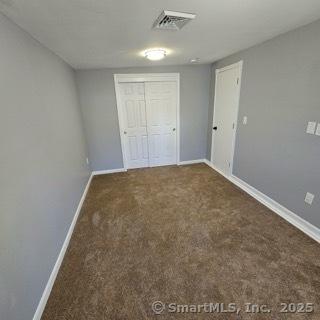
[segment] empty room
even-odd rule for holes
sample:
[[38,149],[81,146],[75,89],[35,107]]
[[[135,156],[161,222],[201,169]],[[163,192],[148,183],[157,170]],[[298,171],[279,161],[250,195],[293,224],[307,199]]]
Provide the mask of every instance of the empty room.
[[320,0],[183,0],[27,0],[0,0],[0,320],[137,320],[160,319],[275,320],[320,320]]

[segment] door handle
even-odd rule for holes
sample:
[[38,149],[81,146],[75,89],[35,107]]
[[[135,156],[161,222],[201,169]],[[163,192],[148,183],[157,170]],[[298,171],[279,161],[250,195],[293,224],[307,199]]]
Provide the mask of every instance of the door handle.
[[215,126],[214,128],[213,126],[213,130],[217,131],[217,126]]
[[176,131],[176,128],[171,129],[174,131]]
[[127,131],[124,131],[124,134],[127,134]]

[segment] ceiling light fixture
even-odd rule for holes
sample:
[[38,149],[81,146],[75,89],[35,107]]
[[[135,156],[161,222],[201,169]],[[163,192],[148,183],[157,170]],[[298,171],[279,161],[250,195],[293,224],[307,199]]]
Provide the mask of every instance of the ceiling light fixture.
[[144,56],[148,59],[153,61],[157,61],[163,59],[166,55],[166,50],[162,49],[149,49],[145,51]]
[[194,58],[190,60],[190,63],[199,63],[200,62],[200,58]]

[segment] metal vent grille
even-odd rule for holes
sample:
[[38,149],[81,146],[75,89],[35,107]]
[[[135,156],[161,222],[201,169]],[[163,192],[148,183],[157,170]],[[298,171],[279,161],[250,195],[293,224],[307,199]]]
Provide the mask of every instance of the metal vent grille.
[[191,20],[195,18],[197,16],[194,14],[186,13],[170,11],[164,10],[160,15],[155,22],[153,26],[154,29],[175,30],[179,30],[187,23]]

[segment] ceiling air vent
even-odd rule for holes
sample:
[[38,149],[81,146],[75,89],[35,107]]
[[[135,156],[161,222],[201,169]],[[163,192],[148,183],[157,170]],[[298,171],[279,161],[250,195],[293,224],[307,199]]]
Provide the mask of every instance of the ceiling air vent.
[[196,17],[196,15],[194,14],[179,12],[170,11],[164,10],[160,15],[155,22],[153,26],[154,29],[173,30],[179,30],[188,22]]

